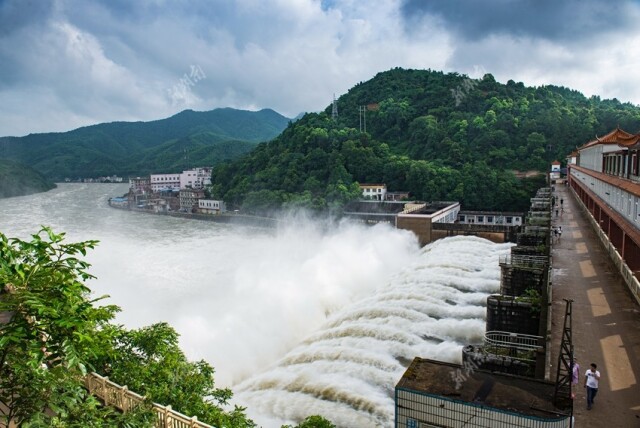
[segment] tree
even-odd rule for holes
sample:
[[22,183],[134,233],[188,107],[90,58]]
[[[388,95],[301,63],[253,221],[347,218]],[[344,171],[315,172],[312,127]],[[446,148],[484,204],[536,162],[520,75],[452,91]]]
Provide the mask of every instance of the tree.
[[[16,423],[25,426],[92,426],[86,419],[93,414],[98,421],[120,416],[109,409],[101,409],[96,399],[90,396],[82,386],[89,359],[100,354],[109,333],[105,327],[119,308],[111,305],[98,307],[93,305],[106,296],[90,300],[90,290],[83,282],[93,277],[87,271],[89,264],[79,259],[77,255],[85,255],[88,248],[94,248],[96,241],[64,244],[64,234],[56,234],[48,228],[42,228],[29,242],[14,238],[10,239],[0,233],[0,313],[2,320],[0,326],[0,424]],[[112,418],[113,426],[121,426]]]
[[306,418],[299,424],[294,427],[289,425],[282,426],[282,428],[337,428],[333,423],[321,416],[317,415],[313,415]]
[[193,362],[188,361],[178,344],[179,335],[172,327],[165,323],[159,323],[135,330],[128,330],[120,326],[110,325],[111,349],[95,362],[96,367],[116,383],[126,384],[129,389],[145,396],[154,402],[170,405],[173,409],[190,416],[197,416],[200,421],[218,426],[241,428],[255,427],[254,423],[245,416],[243,408],[237,406],[230,412],[225,412],[220,406],[226,405],[232,396],[231,389],[215,389],[214,370],[205,360]]
[[[53,428],[152,427],[157,417],[151,412],[151,400],[170,405],[183,412],[214,424],[230,428],[247,428],[256,426],[238,406],[232,412],[221,409],[232,396],[231,390],[214,388],[213,369],[206,361],[189,362],[177,345],[178,334],[165,323],[130,331],[110,323],[119,308],[113,305],[96,306],[105,296],[90,300],[91,290],[83,283],[94,277],[87,272],[90,265],[78,258],[96,245],[97,241],[64,243],[65,233],[57,234],[44,226],[29,242],[0,235],[0,428],[14,423],[26,428]],[[95,368],[148,398],[138,408],[124,414],[103,405],[83,387],[86,372]]]

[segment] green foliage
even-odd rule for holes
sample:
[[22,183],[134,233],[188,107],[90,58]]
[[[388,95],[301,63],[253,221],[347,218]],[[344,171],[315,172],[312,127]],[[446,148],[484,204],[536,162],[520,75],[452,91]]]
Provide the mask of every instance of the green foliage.
[[199,420],[216,426],[235,427],[252,427],[256,425],[244,415],[244,409],[236,406],[231,412],[224,412],[220,406],[226,405],[233,394],[229,389],[216,389],[214,383],[214,369],[205,361],[189,362],[179,347],[178,342],[179,334],[166,323],[159,323],[136,330],[127,330],[120,326],[109,326],[110,335],[113,339],[110,345],[110,351],[94,362],[99,371],[118,384],[125,385],[130,389],[145,396],[154,402],[170,405],[173,409],[190,416],[197,416]]
[[96,401],[88,395],[82,384],[90,358],[99,355],[107,334],[104,328],[118,309],[114,306],[97,307],[93,304],[103,298],[90,299],[90,291],[83,282],[93,277],[87,272],[89,265],[77,257],[86,255],[86,249],[95,247],[96,241],[64,244],[64,234],[56,234],[44,227],[30,242],[0,235],[0,314],[5,318],[0,325],[0,401],[1,405],[0,421],[8,424],[11,420],[25,425],[51,422],[51,417],[43,414],[46,408],[56,413],[57,420],[70,426],[80,426],[79,421],[89,408],[96,408]]
[[531,313],[539,313],[541,309],[542,298],[538,290],[534,288],[527,288],[524,292],[522,296],[517,297],[516,300],[517,301],[527,302],[531,304]]
[[[553,160],[562,160],[577,147],[617,126],[634,131],[640,128],[640,108],[614,100],[603,101],[596,97],[587,98],[578,92],[555,86],[529,87],[512,81],[500,85],[489,73],[481,79],[473,80],[459,74],[395,68],[377,75],[368,82],[358,84],[338,100],[339,117],[337,121],[331,120],[331,106],[319,114],[308,114],[286,128],[280,136],[230,164],[220,165],[213,174],[214,192],[229,203],[251,210],[255,202],[256,208],[297,205],[321,208],[340,206],[346,198],[357,194],[334,192],[340,183],[350,189],[353,183],[385,183],[390,191],[409,191],[413,198],[427,200],[459,200],[464,209],[525,211],[535,190],[544,184],[545,173]],[[513,171],[541,171],[537,178],[518,179]],[[451,95],[457,89],[464,89],[462,100]],[[366,115],[366,133],[360,130]],[[363,116],[361,106],[367,106]]]
[[283,425],[282,428],[337,428],[333,423],[321,416],[314,415],[308,417],[298,425],[294,426],[287,425]]
[[[212,367],[204,361],[189,362],[178,346],[178,333],[165,323],[130,331],[110,323],[119,308],[111,305],[99,306],[95,304],[107,296],[91,299],[91,291],[84,283],[93,277],[88,272],[89,264],[79,258],[96,245],[96,241],[64,243],[65,234],[55,234],[51,229],[44,227],[28,241],[7,237],[0,233],[0,426],[16,423],[29,428],[51,427],[65,428],[104,427],[152,427],[156,418],[151,409],[152,401],[156,401],[215,425],[231,428],[255,427],[254,423],[245,416],[243,408],[236,407],[229,412],[222,409],[232,396],[230,389],[215,389]],[[84,375],[95,368],[131,390],[147,395],[147,400],[132,411],[123,414],[109,407],[103,407],[84,387]]]
[[85,127],[63,133],[32,134],[24,137],[0,137],[0,149],[3,157],[26,164],[42,173],[47,179],[60,180],[65,178],[94,177],[111,175],[136,176],[161,172],[177,172],[195,166],[211,166],[237,157],[251,150],[258,142],[270,140],[276,136],[286,127],[289,120],[272,110],[267,109],[256,112],[243,111],[227,108],[204,112],[184,111],[169,118],[150,122],[114,122]]
[[27,195],[33,193],[41,192],[49,190],[56,186],[49,181],[41,174],[28,166],[14,162],[0,159],[0,198]]

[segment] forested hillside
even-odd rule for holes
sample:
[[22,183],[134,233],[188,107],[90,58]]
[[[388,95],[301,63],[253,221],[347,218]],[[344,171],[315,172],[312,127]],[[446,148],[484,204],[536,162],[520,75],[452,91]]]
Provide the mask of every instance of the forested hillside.
[[16,160],[36,169],[50,179],[59,180],[66,178],[95,177],[115,174],[123,176],[148,174],[154,172],[179,172],[183,169],[195,166],[211,166],[237,157],[251,150],[257,143],[274,138],[288,125],[289,119],[269,109],[254,112],[226,108],[203,112],[187,110],[166,119],[149,122],[114,122],[85,127],[63,133],[32,134],[24,137],[0,137],[0,153],[3,158]]
[[55,184],[47,180],[38,172],[24,165],[14,162],[0,159],[0,198],[26,195],[49,190],[55,187]]
[[390,191],[410,191],[414,198],[424,200],[458,200],[468,209],[526,210],[533,192],[544,183],[544,175],[531,179],[517,179],[514,171],[547,171],[553,159],[564,162],[565,157],[577,147],[617,126],[632,132],[640,130],[640,107],[596,97],[587,98],[577,91],[555,86],[528,87],[516,82],[498,83],[489,73],[477,81],[458,74],[423,70],[392,69],[356,86],[337,100],[339,115],[336,121],[331,119],[332,106],[319,114],[309,114],[291,125],[274,141],[259,145],[253,152],[230,164],[220,165],[214,173],[214,194],[233,204],[257,211],[286,206],[300,206],[320,208],[337,207],[359,194],[356,183],[386,183]]

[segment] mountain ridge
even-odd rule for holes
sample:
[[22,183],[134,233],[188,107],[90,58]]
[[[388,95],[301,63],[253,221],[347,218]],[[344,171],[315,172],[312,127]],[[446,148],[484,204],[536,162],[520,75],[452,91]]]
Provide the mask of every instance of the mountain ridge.
[[[197,159],[210,167],[221,161],[230,159],[248,151],[257,143],[270,140],[279,134],[291,120],[270,109],[251,111],[227,108],[204,111],[185,110],[163,119],[131,122],[123,121],[108,122],[86,126],[63,132],[30,134],[23,137],[0,137],[0,154],[4,158],[23,163],[40,171],[48,178],[57,180],[80,177],[95,177],[103,175],[137,175],[160,171],[170,172],[189,167],[190,160],[185,154],[180,161],[179,152],[157,153],[155,157],[148,156],[159,147],[170,142],[182,142],[182,150],[200,150],[206,146],[218,147],[218,152]],[[223,142],[238,142],[236,150],[232,150],[229,144],[223,144],[227,151],[220,149]],[[168,150],[176,147],[167,144]]]

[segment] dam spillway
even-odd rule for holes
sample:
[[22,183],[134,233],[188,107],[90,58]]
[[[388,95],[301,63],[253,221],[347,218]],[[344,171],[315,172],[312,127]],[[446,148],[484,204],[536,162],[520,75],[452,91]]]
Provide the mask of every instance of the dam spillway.
[[499,256],[508,254],[511,244],[495,244],[476,237],[455,237],[434,242],[421,250],[420,256],[368,296],[333,313],[322,326],[267,370],[234,386],[235,402],[248,408],[249,414],[266,427],[298,421],[309,415],[321,414],[340,427],[387,427],[392,425],[394,414],[393,389],[409,362],[416,356],[451,362],[461,362],[461,349],[464,344],[480,342],[484,333],[486,297],[500,288]]

